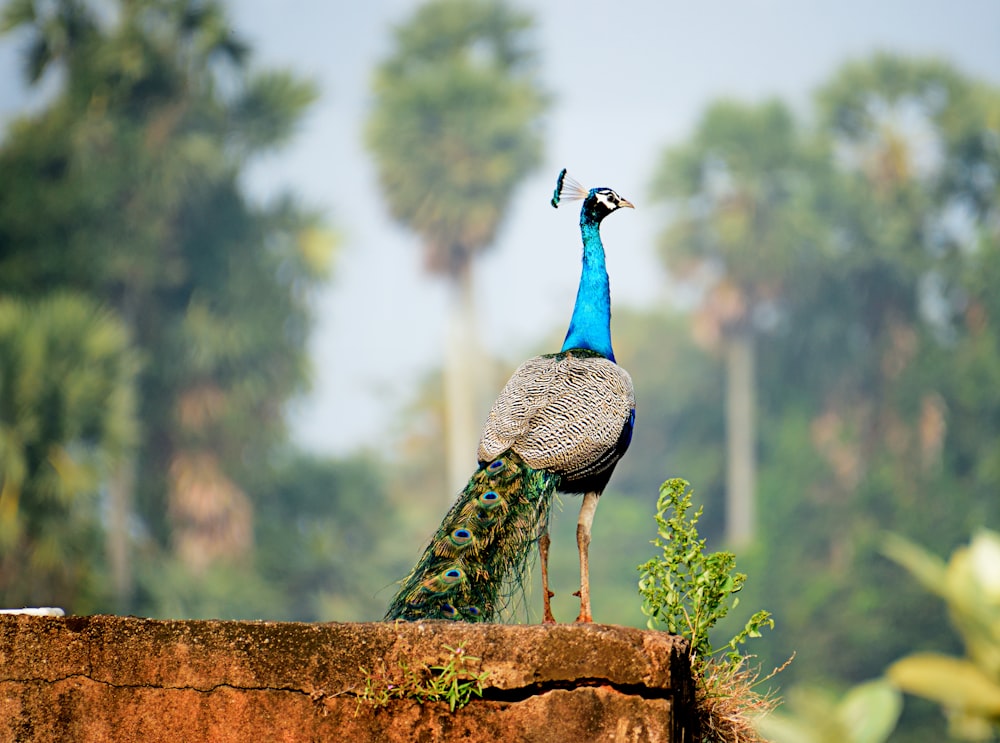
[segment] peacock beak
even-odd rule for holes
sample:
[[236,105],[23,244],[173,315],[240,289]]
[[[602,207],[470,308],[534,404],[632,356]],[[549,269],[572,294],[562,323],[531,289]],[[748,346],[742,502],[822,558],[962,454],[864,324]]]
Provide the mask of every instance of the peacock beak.
[[621,207],[635,208],[633,203],[621,197],[618,206]]

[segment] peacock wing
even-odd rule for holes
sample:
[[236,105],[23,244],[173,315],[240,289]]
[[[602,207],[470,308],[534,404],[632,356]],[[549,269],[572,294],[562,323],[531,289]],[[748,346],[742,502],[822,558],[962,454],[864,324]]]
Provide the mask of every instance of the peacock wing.
[[539,356],[529,359],[519,366],[508,381],[490,410],[482,433],[478,451],[478,461],[491,461],[511,448],[526,436],[537,415],[549,402],[557,374],[558,365],[552,357]]
[[579,356],[569,353],[531,358],[516,370],[490,411],[481,440],[478,454],[480,461],[489,461],[510,448],[516,451],[530,467],[564,474],[584,472],[613,450],[635,406],[632,382],[627,372],[613,362],[600,356]]

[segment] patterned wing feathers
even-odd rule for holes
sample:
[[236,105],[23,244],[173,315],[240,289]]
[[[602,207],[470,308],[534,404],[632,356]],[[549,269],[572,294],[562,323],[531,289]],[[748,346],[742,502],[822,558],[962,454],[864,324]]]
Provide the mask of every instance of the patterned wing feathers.
[[510,448],[518,453],[529,467],[549,470],[561,475],[586,473],[605,460],[609,452],[613,450],[634,406],[634,394],[631,379],[626,371],[609,360],[598,357],[576,357],[570,353],[549,357],[537,357],[529,360],[516,370],[490,411],[480,444],[478,455],[481,461],[487,461]]

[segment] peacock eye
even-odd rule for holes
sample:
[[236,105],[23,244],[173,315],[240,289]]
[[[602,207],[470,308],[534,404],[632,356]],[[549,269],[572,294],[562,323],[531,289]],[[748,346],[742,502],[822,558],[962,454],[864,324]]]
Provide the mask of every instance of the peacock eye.
[[468,529],[460,527],[452,531],[449,537],[450,542],[457,547],[463,547],[469,545],[473,539],[473,535]]

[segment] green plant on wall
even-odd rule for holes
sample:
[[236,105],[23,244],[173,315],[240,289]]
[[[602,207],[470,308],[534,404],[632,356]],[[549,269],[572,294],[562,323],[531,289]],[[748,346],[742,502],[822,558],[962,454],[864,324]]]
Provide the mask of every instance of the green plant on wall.
[[740,602],[736,595],[745,583],[746,575],[734,572],[736,561],[733,553],[724,551],[705,554],[705,540],[700,538],[696,527],[702,512],[702,507],[689,516],[692,494],[686,481],[675,478],[665,482],[661,488],[657,506],[658,537],[651,543],[662,550],[662,554],[640,565],[639,591],[643,601],[643,612],[647,617],[650,630],[662,626],[668,631],[689,639],[691,657],[706,660],[725,651],[725,656],[732,664],[741,661],[740,647],[748,638],[760,636],[760,630],[765,626],[773,627],[774,623],[769,612],[762,610],[753,614],[742,630],[717,649],[709,640],[709,631]]
[[953,737],[970,740],[991,740],[1000,733],[1000,533],[984,529],[975,535],[970,544],[956,549],[947,564],[941,559],[899,536],[889,535],[884,546],[885,554],[905,568],[928,590],[942,598],[947,604],[951,621],[963,640],[968,656],[959,658],[928,652],[914,653],[892,664],[887,672],[887,677],[903,691],[931,700],[941,705],[949,719],[950,731]]
[[423,664],[418,668],[412,668],[401,661],[397,670],[391,671],[385,667],[373,672],[362,667],[361,670],[365,677],[364,687],[358,695],[358,704],[366,702],[375,707],[385,707],[392,699],[410,699],[420,702],[446,702],[452,712],[466,705],[475,696],[481,698],[486,680],[489,675],[488,671],[475,671],[470,667],[482,661],[478,657],[467,655],[462,642],[456,647],[445,645],[447,656],[440,664],[431,666]]
[[770,612],[762,610],[754,613],[739,632],[718,647],[712,645],[709,634],[713,627],[739,604],[738,594],[746,580],[746,575],[735,571],[735,556],[730,552],[705,553],[706,541],[698,535],[697,524],[702,512],[700,507],[690,516],[692,494],[686,481],[675,477],[661,486],[656,515],[659,536],[652,542],[662,553],[640,565],[639,592],[643,600],[642,609],[652,630],[661,627],[688,640],[693,675],[696,681],[695,699],[702,741],[754,743],[762,740],[753,727],[754,718],[766,713],[777,703],[771,695],[756,690],[779,670],[762,679],[739,649],[748,639],[758,637],[763,626],[774,627]]

